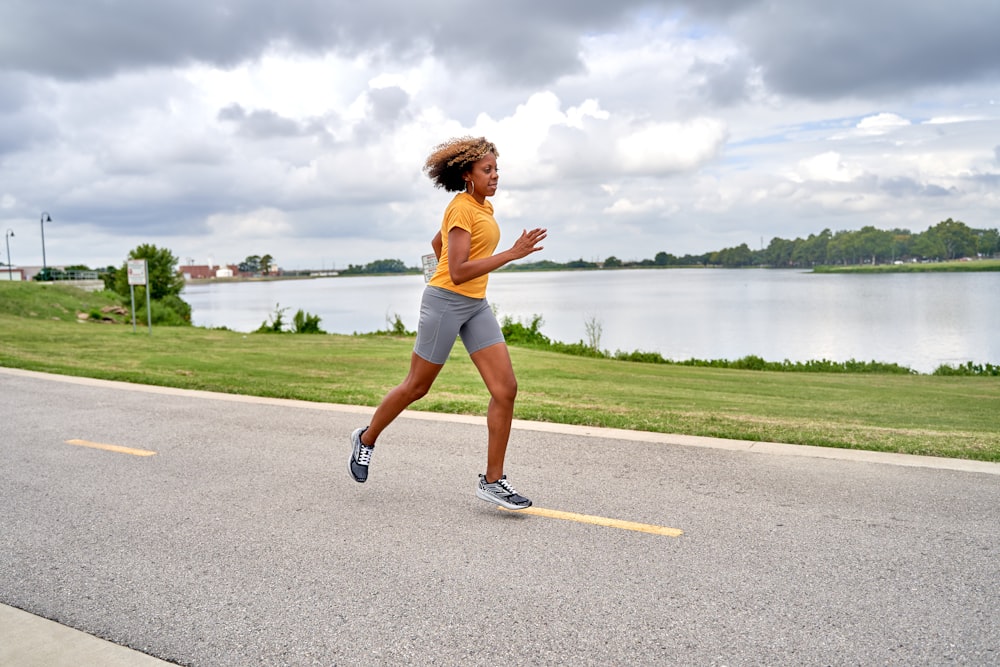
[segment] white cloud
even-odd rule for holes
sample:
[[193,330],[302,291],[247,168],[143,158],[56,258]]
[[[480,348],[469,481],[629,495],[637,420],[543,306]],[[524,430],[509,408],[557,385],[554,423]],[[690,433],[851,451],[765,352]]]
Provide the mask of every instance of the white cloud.
[[787,175],[790,180],[800,183],[808,181],[822,181],[838,183],[848,183],[860,177],[864,172],[858,165],[845,162],[840,153],[829,151],[800,161],[796,170]]
[[647,214],[652,214],[656,217],[664,217],[669,215],[677,210],[676,206],[672,205],[664,199],[660,197],[656,197],[636,202],[626,198],[618,199],[610,206],[604,209],[607,214],[614,215],[622,215],[631,216]]
[[662,174],[693,169],[715,157],[720,151],[726,139],[727,133],[725,124],[717,119],[701,118],[685,123],[659,123],[649,125],[618,139],[615,156],[619,165],[627,174]]
[[881,113],[876,115],[863,118],[856,127],[863,132],[873,134],[880,134],[892,129],[911,125],[910,121],[896,114],[890,113]]
[[924,124],[929,125],[946,125],[989,120],[989,116],[967,115],[953,115],[947,116],[934,117],[924,121]]

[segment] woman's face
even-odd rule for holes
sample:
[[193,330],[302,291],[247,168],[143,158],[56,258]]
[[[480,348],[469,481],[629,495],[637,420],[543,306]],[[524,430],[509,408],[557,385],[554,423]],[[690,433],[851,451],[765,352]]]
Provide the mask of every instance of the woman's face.
[[498,171],[496,158],[493,153],[487,153],[486,155],[474,163],[466,175],[466,180],[472,182],[474,186],[473,194],[477,200],[482,201],[487,197],[492,196],[496,193],[498,180]]

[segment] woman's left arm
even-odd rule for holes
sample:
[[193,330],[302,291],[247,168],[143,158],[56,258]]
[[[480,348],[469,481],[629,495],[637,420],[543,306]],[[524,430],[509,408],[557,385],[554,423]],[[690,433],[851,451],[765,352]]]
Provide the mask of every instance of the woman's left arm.
[[509,249],[491,256],[474,260],[470,259],[471,234],[466,230],[454,226],[449,232],[449,243],[448,264],[451,281],[457,285],[489,273],[514,260],[519,259],[543,249],[538,244],[547,237],[547,230],[539,228],[530,231],[524,230],[521,236]]

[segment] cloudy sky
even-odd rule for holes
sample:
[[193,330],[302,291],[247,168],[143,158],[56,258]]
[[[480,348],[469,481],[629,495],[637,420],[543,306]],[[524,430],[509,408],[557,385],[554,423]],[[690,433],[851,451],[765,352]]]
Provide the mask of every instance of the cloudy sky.
[[486,135],[500,147],[501,187],[493,201],[507,244],[524,227],[546,226],[551,234],[539,259],[650,259],[660,250],[679,255],[806,236],[824,230],[904,227],[918,232],[950,216],[980,229],[1000,226],[1000,4],[994,0],[840,0],[836,2],[741,0],[511,0],[490,3],[405,0],[4,0],[0,5],[0,229],[10,229],[14,265],[41,265],[40,215],[46,211],[45,246],[48,264],[118,265],[141,242],[170,248],[182,263],[238,262],[250,254],[270,254],[284,268],[335,268],[392,257],[417,266],[451,195],[432,187],[421,168],[432,147],[451,136]]

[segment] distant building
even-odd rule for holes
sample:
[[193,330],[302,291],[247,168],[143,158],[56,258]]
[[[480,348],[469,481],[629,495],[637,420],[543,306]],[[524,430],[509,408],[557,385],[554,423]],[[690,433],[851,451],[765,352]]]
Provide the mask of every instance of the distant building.
[[217,266],[213,264],[207,265],[189,265],[180,267],[179,271],[183,276],[186,281],[220,278],[229,278],[241,275],[237,265],[231,265]]
[[[34,280],[36,275],[42,272],[43,268],[42,266],[22,266],[20,269],[23,276],[23,280],[30,281]],[[65,271],[65,265],[48,265],[49,270]],[[14,269],[15,275],[19,269]]]

